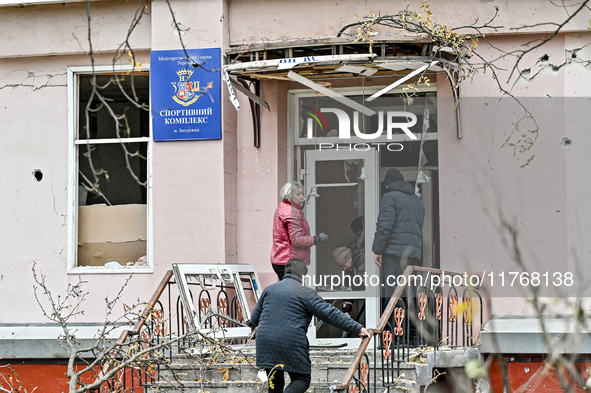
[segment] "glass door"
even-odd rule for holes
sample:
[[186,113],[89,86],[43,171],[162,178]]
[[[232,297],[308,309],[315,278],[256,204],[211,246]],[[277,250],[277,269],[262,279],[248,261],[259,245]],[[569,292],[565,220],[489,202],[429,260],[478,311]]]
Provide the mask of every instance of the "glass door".
[[[324,151],[312,150],[305,151],[304,187],[307,198],[305,206],[305,214],[312,234],[326,233],[329,237],[328,241],[312,248],[311,259],[308,276],[305,284],[315,289],[324,299],[345,312],[368,328],[376,327],[379,316],[379,270],[373,261],[371,247],[379,205],[376,197],[379,193],[380,175],[377,152],[372,148],[364,151],[330,149]],[[308,338],[313,345],[346,343],[356,347],[360,339],[356,337],[348,337],[340,330],[314,319],[308,333]]]
[[[421,183],[420,190],[420,196],[425,206],[425,216],[422,230],[423,232],[421,266],[431,268],[439,268],[435,254],[435,247],[434,243],[436,239],[434,228],[438,218],[437,214],[434,210],[438,204],[435,200],[437,196],[432,181],[437,175],[437,167],[424,167],[423,171],[430,180]],[[413,187],[417,187],[418,168],[414,167],[400,167],[380,166],[380,179],[383,180],[387,171],[392,168],[399,169],[405,180],[410,183]],[[382,190],[386,187],[382,185]],[[379,197],[381,201],[382,193]]]

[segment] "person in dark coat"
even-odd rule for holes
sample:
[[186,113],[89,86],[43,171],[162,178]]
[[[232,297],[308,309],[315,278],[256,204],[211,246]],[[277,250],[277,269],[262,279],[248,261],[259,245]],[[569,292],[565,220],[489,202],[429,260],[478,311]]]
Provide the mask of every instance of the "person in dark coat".
[[290,393],[303,393],[308,389],[311,379],[311,363],[309,355],[309,344],[306,336],[309,325],[313,316],[341,329],[361,337],[370,335],[364,327],[321,298],[314,290],[303,285],[302,278],[307,272],[306,263],[302,260],[293,258],[289,260],[286,265],[285,275],[281,281],[266,288],[252,313],[249,325],[253,327],[258,327],[256,333],[256,366],[265,369],[270,380],[269,393],[280,393],[284,391],[284,372],[288,372],[291,382],[284,392]]
[[[396,169],[392,168],[387,171],[384,181],[387,191],[382,198],[372,247],[375,263],[382,268],[382,281],[385,291],[384,295],[387,300],[393,294],[395,286],[390,286],[386,280],[387,276],[396,277],[402,274],[407,265],[420,265],[422,241],[422,231],[425,213],[425,208],[421,199],[416,195],[411,184],[405,181],[403,175]],[[395,278],[391,278],[390,283],[394,282]]]

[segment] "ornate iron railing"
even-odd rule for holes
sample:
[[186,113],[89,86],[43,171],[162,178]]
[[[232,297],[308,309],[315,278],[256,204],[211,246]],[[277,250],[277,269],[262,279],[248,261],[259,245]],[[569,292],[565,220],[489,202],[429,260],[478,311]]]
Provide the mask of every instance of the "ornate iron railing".
[[[334,390],[347,390],[351,393],[365,392],[389,389],[395,385],[402,376],[401,365],[411,362],[411,348],[432,347],[436,355],[441,346],[456,347],[466,347],[475,345],[479,338],[480,330],[483,323],[483,301],[476,288],[455,284],[453,279],[447,281],[450,285],[430,287],[423,285],[412,286],[410,276],[420,274],[425,280],[414,280],[414,283],[434,282],[428,278],[434,275],[453,277],[464,276],[463,274],[409,265],[402,274],[406,277],[396,288],[388,302],[379,320],[376,328],[370,331],[370,336],[363,339],[341,384],[334,386]],[[367,354],[369,345],[373,340],[373,349]],[[373,367],[370,373],[370,357]],[[374,374],[370,385],[370,374]],[[443,283],[440,276],[439,283]]]
[[[179,348],[185,348],[196,341],[189,338],[187,318],[173,271],[169,269],[166,273],[132,329],[123,331],[108,358],[96,372],[95,381],[103,380],[98,387],[89,392],[94,393],[129,392],[144,393],[144,385],[160,381],[161,372],[176,354],[180,354]],[[195,300],[191,290],[189,296],[198,304],[199,320],[205,321],[199,328],[213,330],[244,325],[243,313],[233,287],[223,282],[210,283],[209,289],[201,288]],[[160,347],[158,352],[150,352],[125,367],[119,367],[128,358],[139,351]],[[130,352],[127,347],[132,336],[137,336],[137,343]],[[242,343],[244,340],[228,340],[227,343]],[[117,368],[121,368],[108,378],[104,377]],[[192,288],[200,283],[188,283]],[[212,304],[212,297],[216,301]]]
[[[452,285],[431,287],[409,285],[411,274],[461,276],[461,274],[409,265],[404,272],[405,284],[397,286],[376,327],[370,331],[372,337],[363,339],[341,384],[334,387],[338,390],[348,390],[352,393],[370,392],[392,387],[402,375],[401,365],[411,362],[411,348],[431,346],[436,353],[442,345],[453,347],[473,346],[477,341],[483,319],[482,299],[475,288],[464,287]],[[139,336],[141,345],[134,350],[141,350],[175,340],[180,347],[191,342],[179,340],[188,333],[187,318],[172,271],[168,271],[141,314],[133,329],[124,331],[119,338],[118,344],[125,345],[130,336]],[[211,329],[243,326],[244,315],[233,287],[222,281],[205,289],[203,283],[187,283],[192,288],[197,288],[200,292],[189,290],[188,297],[192,300],[202,328]],[[143,392],[143,385],[159,381],[162,370],[177,352],[170,345],[162,347],[167,353],[145,357],[132,365],[122,368],[92,392],[96,393],[127,392]],[[111,358],[117,359],[103,364],[99,378],[120,364],[124,359],[116,353]],[[373,350],[368,352],[368,347],[373,338]],[[229,343],[239,343],[243,341],[235,339]]]

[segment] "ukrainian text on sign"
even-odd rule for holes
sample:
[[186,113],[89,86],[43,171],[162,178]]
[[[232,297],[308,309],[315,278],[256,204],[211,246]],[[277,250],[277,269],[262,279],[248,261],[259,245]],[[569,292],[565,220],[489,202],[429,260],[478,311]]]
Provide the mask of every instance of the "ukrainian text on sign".
[[151,68],[150,72],[151,80],[151,103],[154,141],[193,140],[221,139],[221,50],[217,48],[174,50],[151,51]]

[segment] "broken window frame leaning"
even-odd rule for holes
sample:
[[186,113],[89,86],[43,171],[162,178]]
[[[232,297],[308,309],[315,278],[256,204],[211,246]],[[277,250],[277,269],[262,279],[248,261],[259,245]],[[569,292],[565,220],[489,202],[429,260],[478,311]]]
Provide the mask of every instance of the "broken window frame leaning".
[[[151,124],[148,137],[129,138],[128,143],[147,143],[146,172],[146,248],[147,266],[127,266],[123,268],[116,268],[101,266],[78,266],[78,173],[79,163],[78,146],[89,143],[81,138],[77,138],[79,103],[79,81],[78,76],[82,74],[92,74],[93,68],[89,66],[67,67],[68,117],[68,176],[67,241],[67,266],[68,274],[90,274],[121,273],[125,274],[134,273],[153,273],[153,264],[152,260],[153,250],[152,195],[152,152],[153,146]],[[133,66],[112,65],[94,66],[94,71],[98,74],[126,73],[134,70]],[[142,67],[142,72],[149,72],[149,66]],[[116,138],[113,143],[121,143]]]
[[[256,269],[253,265],[222,264],[173,264],[172,266],[184,312],[184,320],[188,333],[198,331],[202,334],[213,337],[229,339],[242,339],[250,337],[251,329],[245,325],[244,327],[203,328],[207,321],[205,317],[201,320],[199,311],[195,306],[195,302],[200,303],[201,299],[199,292],[191,292],[187,277],[196,277],[201,291],[219,290],[220,286],[228,289],[227,285],[233,284],[237,299],[238,305],[241,309],[244,321],[250,320],[252,311],[249,306],[246,291],[251,291],[257,304],[262,294],[261,284]],[[229,316],[231,305],[227,304],[227,314],[219,310],[220,306],[210,298],[211,302],[207,307],[218,314]],[[245,289],[242,282],[246,275],[250,282],[250,289]]]

